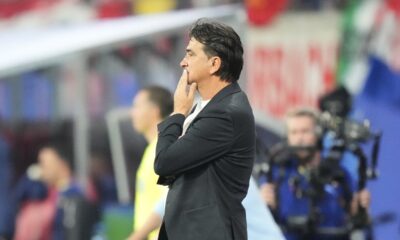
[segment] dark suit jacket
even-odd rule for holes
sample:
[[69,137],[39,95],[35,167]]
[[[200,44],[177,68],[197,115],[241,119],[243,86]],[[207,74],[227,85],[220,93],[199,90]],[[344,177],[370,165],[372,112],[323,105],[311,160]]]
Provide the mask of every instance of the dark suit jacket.
[[185,117],[179,113],[171,116],[158,125],[159,133],[156,151],[155,172],[160,175],[159,184],[169,184],[170,189],[168,194],[164,219],[160,234],[159,239],[180,240],[247,240],[247,235],[245,211],[241,203],[247,193],[255,152],[255,126],[253,114],[247,98],[237,83],[233,83],[221,90],[206,106],[191,123],[185,135],[180,138]]

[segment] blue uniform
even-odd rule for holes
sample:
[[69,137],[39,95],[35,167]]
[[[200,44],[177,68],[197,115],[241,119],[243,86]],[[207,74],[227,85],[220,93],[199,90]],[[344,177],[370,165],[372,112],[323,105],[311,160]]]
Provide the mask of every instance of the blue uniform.
[[[280,177],[280,170],[277,166],[273,168],[273,182],[276,183],[279,178],[280,182],[278,192],[279,201],[276,218],[279,223],[284,226],[288,223],[288,217],[301,216],[309,216],[310,210],[310,197],[303,195],[305,194],[299,195],[297,189],[303,189],[301,190],[311,189],[309,180],[302,174],[300,172],[295,160],[291,160],[291,164],[284,167],[284,173],[282,177]],[[344,209],[343,200],[345,195],[344,188],[339,184],[325,184],[323,188],[323,197],[317,202],[317,208],[320,213],[320,218],[317,224],[317,228],[331,228],[340,228],[345,227],[348,221],[348,215]],[[349,185],[350,194],[354,191],[353,185],[354,187],[353,181],[348,172],[343,167],[342,169],[345,175],[345,180]],[[295,240],[300,239],[298,235],[285,231],[285,237],[290,240]],[[260,179],[260,185],[267,182],[266,176],[262,176]],[[298,179],[295,187],[293,183],[293,179]],[[316,239],[321,239],[321,236],[316,236]],[[322,239],[328,239],[325,235]]]
[[79,185],[75,183],[71,183],[70,185],[58,193],[58,201],[55,215],[54,220],[52,232],[52,239],[55,240],[61,240],[65,239],[64,216],[64,209],[61,203],[62,199],[65,198],[84,197],[83,191]]

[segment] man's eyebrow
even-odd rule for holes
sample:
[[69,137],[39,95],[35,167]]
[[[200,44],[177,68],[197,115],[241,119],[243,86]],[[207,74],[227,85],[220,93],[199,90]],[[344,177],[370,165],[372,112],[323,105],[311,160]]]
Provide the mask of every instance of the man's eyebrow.
[[192,53],[194,52],[190,49],[188,48],[185,50],[188,54],[189,52]]

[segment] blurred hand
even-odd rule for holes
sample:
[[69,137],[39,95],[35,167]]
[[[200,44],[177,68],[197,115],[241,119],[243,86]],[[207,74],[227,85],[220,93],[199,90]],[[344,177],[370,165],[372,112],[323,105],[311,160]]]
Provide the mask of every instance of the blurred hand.
[[188,115],[193,105],[194,98],[196,89],[197,89],[197,83],[192,83],[189,88],[189,90],[187,89],[189,85],[188,86],[189,72],[185,69],[184,69],[174,94],[174,110],[173,114],[177,114],[178,113],[185,115],[185,117]]
[[[145,239],[153,240],[157,240],[158,238],[159,237],[151,238],[151,239],[147,237],[148,236],[143,237],[139,234],[132,233],[126,240],[147,240]],[[0,240],[2,240],[1,238]]]
[[371,195],[369,191],[365,188],[359,192],[358,193],[358,201],[360,205],[361,206],[365,208],[369,208],[371,200]]
[[[126,240],[143,240],[150,239],[149,235],[155,230],[160,228],[162,223],[162,216],[155,212],[152,212],[148,218],[146,219],[145,223],[129,236]],[[154,234],[157,235],[159,234]]]
[[364,189],[356,193],[355,194],[352,201],[351,206],[351,212],[353,215],[358,213],[359,209],[360,206],[367,210],[367,213],[370,205],[371,200],[371,196],[369,190],[368,191],[365,187]]
[[146,239],[146,235],[145,237],[142,237],[140,234],[136,233],[132,233],[126,240],[144,240]]
[[137,237],[133,234],[126,239],[127,240],[144,240],[142,239]]
[[275,207],[276,209],[276,201],[275,190],[275,186],[274,184],[266,183],[260,186],[260,190],[262,198],[267,205],[274,209]]

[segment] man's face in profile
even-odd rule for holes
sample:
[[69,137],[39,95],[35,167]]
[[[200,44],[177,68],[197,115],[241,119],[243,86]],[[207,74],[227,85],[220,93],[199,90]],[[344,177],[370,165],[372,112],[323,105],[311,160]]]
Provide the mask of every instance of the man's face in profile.
[[43,181],[49,185],[54,185],[56,182],[60,168],[62,167],[63,161],[64,160],[61,160],[59,155],[58,155],[54,149],[46,147],[40,150],[38,158],[39,162],[39,165],[41,169],[41,176]]
[[149,93],[146,91],[142,90],[134,98],[131,110],[131,115],[133,128],[139,133],[144,134],[149,128],[153,127],[152,123],[157,116],[157,109],[154,105],[150,100],[149,97]]
[[195,83],[193,82],[199,83],[208,78],[211,74],[210,75],[211,62],[209,58],[204,51],[204,45],[193,38],[191,38],[186,49],[186,53],[180,64],[181,67],[187,70],[188,74],[188,84]]

